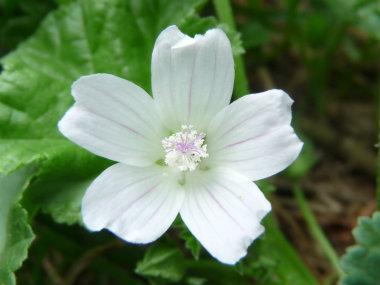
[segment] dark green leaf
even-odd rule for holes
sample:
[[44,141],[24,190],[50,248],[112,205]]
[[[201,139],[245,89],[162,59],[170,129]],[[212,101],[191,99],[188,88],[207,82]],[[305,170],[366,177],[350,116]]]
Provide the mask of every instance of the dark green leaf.
[[193,256],[194,256],[195,260],[199,260],[199,258],[202,248],[201,244],[198,241],[190,232],[186,227],[184,227],[180,235],[181,238],[185,240],[185,247],[191,251]]
[[4,175],[0,174],[0,199],[1,203],[0,212],[0,284],[14,284],[15,282],[14,273],[21,265],[27,256],[27,250],[34,237],[30,227],[28,224],[26,211],[17,203],[20,198],[20,194],[28,182],[32,174],[36,172],[35,165],[30,165],[32,166],[23,167],[8,175]]
[[183,277],[185,273],[185,260],[183,256],[177,247],[164,239],[161,240],[153,244],[148,250],[145,255],[143,260],[138,263],[136,269],[136,273],[148,278],[152,282],[157,284],[158,283],[179,282]]
[[342,284],[353,285],[357,284],[368,285],[380,284],[380,238],[380,212],[375,212],[372,218],[364,217],[359,218],[359,226],[352,231],[357,243],[355,246],[348,248],[347,252],[342,258],[342,265],[343,269],[346,273],[346,275],[341,281]]

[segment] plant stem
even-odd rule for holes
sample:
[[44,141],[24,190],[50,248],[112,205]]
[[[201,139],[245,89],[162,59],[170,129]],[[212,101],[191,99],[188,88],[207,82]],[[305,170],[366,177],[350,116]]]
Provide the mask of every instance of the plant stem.
[[[242,55],[234,55],[235,67],[235,82],[233,100],[235,100],[249,93],[248,81],[246,76],[243,58]],[[217,16],[221,22],[227,24],[231,31],[236,31],[236,27],[230,2],[229,0],[212,0],[216,11]]]
[[216,12],[217,15],[220,21],[226,23],[232,30],[236,30],[236,26],[234,21],[232,9],[229,0],[213,0],[214,5]]
[[340,278],[344,275],[344,273],[340,265],[339,258],[328,240],[324,234],[316,219],[308,205],[302,191],[300,184],[296,181],[294,188],[295,197],[301,210],[311,233],[320,245],[330,262],[335,269]]

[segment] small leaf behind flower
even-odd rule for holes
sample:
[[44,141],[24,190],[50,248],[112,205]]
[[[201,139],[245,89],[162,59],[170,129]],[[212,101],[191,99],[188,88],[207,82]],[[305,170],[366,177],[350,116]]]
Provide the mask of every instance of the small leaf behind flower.
[[149,279],[152,284],[166,284],[169,282],[179,282],[183,277],[185,273],[185,260],[182,254],[179,249],[164,238],[161,238],[159,241],[154,243],[148,250],[145,255],[143,260],[138,263],[135,272]]
[[193,256],[195,260],[199,260],[200,255],[202,248],[201,244],[198,241],[190,232],[185,226],[182,232],[181,231],[180,237],[185,240],[185,247],[191,251]]
[[202,250],[202,246],[199,242],[191,233],[186,226],[179,215],[173,223],[173,227],[180,229],[181,231],[179,235],[185,242],[185,248],[191,251],[192,255],[193,255],[194,259],[198,261]]

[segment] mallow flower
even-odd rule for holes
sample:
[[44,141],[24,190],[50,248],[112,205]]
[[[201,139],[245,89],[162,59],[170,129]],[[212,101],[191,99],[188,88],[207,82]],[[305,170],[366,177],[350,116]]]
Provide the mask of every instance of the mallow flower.
[[253,181],[269,177],[286,168],[296,159],[303,145],[290,125],[292,100],[283,90],[273,90],[244,96],[230,104],[234,81],[234,64],[231,45],[225,33],[219,29],[213,29],[192,38],[184,34],[175,26],[170,26],[160,33],[155,43],[152,56],[152,98],[141,88],[129,81],[110,74],[95,74],[81,77],[71,86],[75,103],[58,123],[59,129],[67,138],[95,154],[117,162],[98,176],[87,189],[82,201],[82,215],[84,224],[89,230],[98,231],[105,228],[127,242],[142,244],[153,242],[164,234],[179,214],[190,231],[213,257],[226,264],[233,264],[246,255],[249,245],[265,231],[260,222],[271,209],[271,205]]

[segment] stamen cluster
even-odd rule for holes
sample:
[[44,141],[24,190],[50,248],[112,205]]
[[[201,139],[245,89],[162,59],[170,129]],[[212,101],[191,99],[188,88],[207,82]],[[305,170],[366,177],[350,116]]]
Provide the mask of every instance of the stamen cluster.
[[208,157],[207,150],[207,144],[204,144],[204,137],[207,136],[203,133],[198,135],[197,131],[193,129],[193,126],[189,125],[182,125],[181,127],[182,131],[176,133],[162,140],[162,144],[165,150],[166,154],[165,159],[165,163],[170,166],[178,168],[181,171],[194,171],[201,161],[202,158]]

